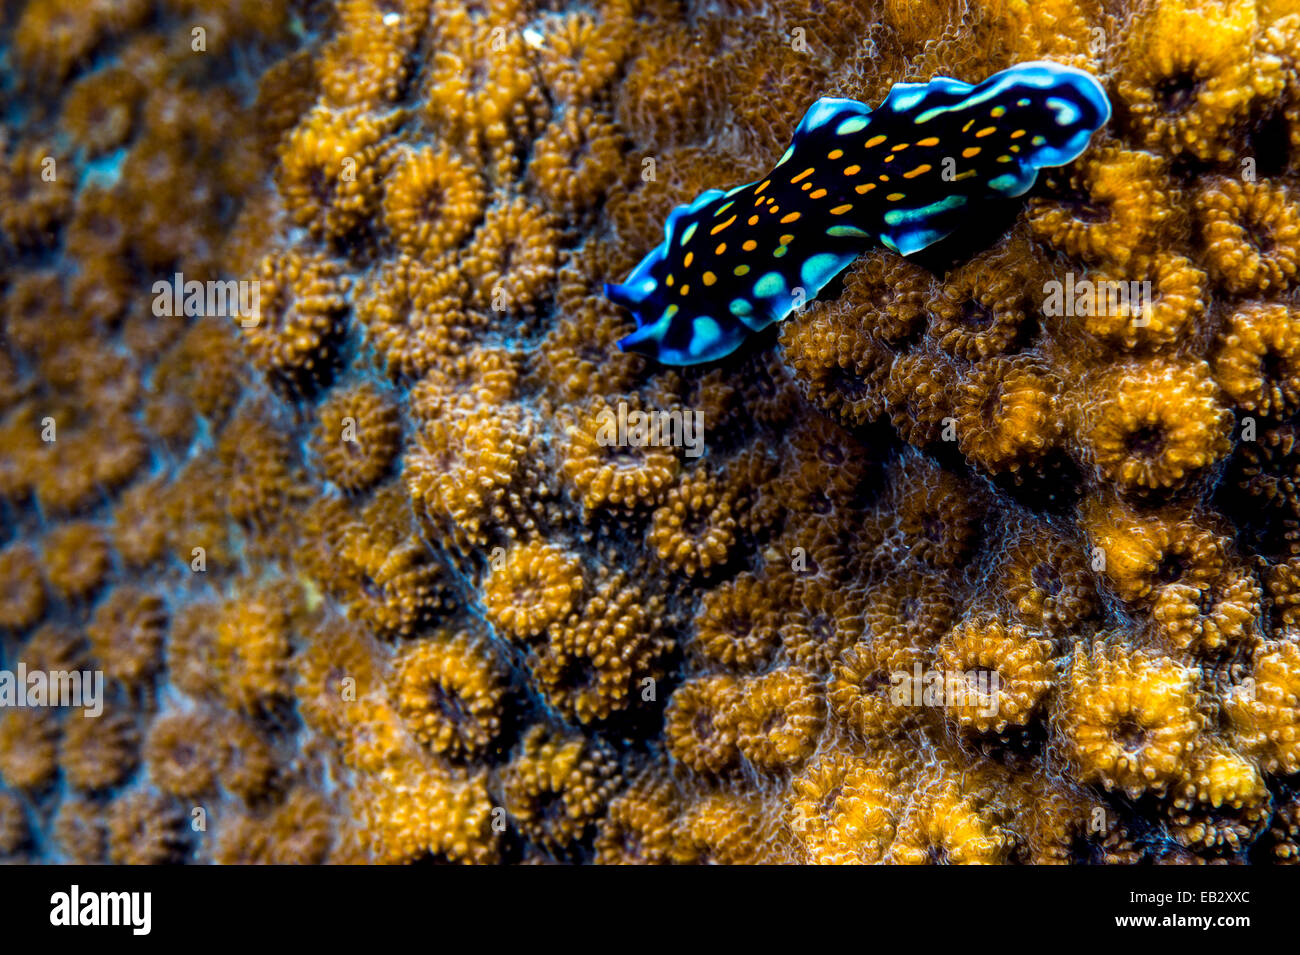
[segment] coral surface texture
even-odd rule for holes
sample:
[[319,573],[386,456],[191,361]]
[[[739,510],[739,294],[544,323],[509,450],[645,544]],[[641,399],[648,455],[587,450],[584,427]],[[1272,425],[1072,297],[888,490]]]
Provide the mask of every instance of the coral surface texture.
[[[0,863],[506,863],[1267,864],[1300,862],[1300,0],[0,0]],[[675,365],[618,346],[637,326],[605,286],[627,281],[678,207],[785,169],[779,195],[814,203],[827,175],[885,180],[939,202],[986,130],[967,128],[952,148],[912,137],[867,169],[777,167],[810,105],[827,96],[874,106],[942,76],[970,84],[1032,62],[1095,78],[1112,113],[1070,163],[1045,166],[1025,195],[992,197],[915,255],[878,243],[789,295],[787,314],[719,360]],[[757,187],[734,219],[674,253],[678,296],[712,292],[808,234]],[[986,144],[1011,166],[1036,133],[1002,124]],[[775,227],[743,224],[766,201]]]

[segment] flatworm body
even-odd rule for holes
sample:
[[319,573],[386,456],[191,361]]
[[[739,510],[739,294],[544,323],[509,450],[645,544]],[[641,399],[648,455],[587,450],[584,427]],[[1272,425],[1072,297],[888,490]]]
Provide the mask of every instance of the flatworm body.
[[748,336],[789,315],[875,243],[908,256],[953,233],[983,199],[1020,196],[1034,184],[1039,169],[1072,162],[1111,115],[1108,99],[1100,84],[1087,73],[1053,63],[1027,63],[997,73],[976,86],[942,77],[923,84],[897,84],[875,110],[849,99],[822,98],[812,105],[795,130],[792,143],[767,177],[726,191],[710,190],[668,215],[664,241],[641,261],[622,285],[606,284],[606,296],[634,313],[638,329],[618,343],[622,349],[640,351],[668,365],[689,365],[729,355]]

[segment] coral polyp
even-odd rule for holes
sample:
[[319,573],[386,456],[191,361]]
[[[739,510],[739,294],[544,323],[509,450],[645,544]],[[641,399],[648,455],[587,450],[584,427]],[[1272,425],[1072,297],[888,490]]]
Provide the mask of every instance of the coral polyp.
[[1067,740],[1075,774],[1080,781],[1100,783],[1106,790],[1118,789],[1135,798],[1145,792],[1164,793],[1170,786],[1182,780],[1189,769],[1186,759],[1198,749],[1205,720],[1198,707],[1199,673],[1168,658],[1143,656],[1118,644],[1101,645],[1090,651],[1076,649],[1063,689],[1063,732]]
[[456,756],[474,755],[490,744],[500,730],[504,691],[500,667],[485,644],[475,641],[468,633],[421,643],[404,652],[397,662],[397,677],[394,694],[397,707],[416,738],[435,752]]

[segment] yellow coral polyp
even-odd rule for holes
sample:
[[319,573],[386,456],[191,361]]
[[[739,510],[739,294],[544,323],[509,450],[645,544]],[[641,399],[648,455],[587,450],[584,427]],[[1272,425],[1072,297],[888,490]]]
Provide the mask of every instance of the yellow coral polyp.
[[500,731],[503,700],[505,690],[499,666],[490,648],[467,633],[454,636],[424,640],[403,651],[396,663],[397,676],[393,694],[399,711],[415,738],[434,752],[454,757],[472,756],[484,750]]
[[606,816],[600,821],[594,844],[597,864],[666,864],[672,861],[676,817],[675,790],[671,783],[653,773],[649,773],[610,802]]
[[934,567],[949,567],[961,563],[977,545],[981,534],[979,500],[976,490],[954,474],[939,467],[929,458],[909,454],[894,468],[890,481],[898,527],[907,535],[910,551],[914,557]]
[[673,860],[685,864],[707,864],[730,865],[755,864],[767,855],[767,847],[771,846],[777,820],[772,818],[763,802],[754,795],[723,792],[705,795],[687,807],[677,821],[673,853]]
[[785,359],[793,369],[809,400],[847,426],[857,426],[871,423],[885,412],[884,386],[892,366],[892,354],[862,333],[861,319],[846,312],[839,303],[816,303],[802,314],[793,317],[781,326],[781,340]]
[[515,352],[502,348],[475,347],[467,353],[442,360],[412,387],[409,395],[411,411],[416,420],[424,422],[472,411],[475,407],[503,405],[516,396],[520,375],[519,358]]
[[1157,589],[1153,596],[1152,616],[1159,635],[1171,648],[1192,650],[1196,652],[1216,652],[1234,646],[1248,646],[1255,635],[1256,621],[1262,609],[1261,587],[1254,575],[1242,567],[1230,567],[1217,579],[1202,587],[1179,584],[1168,584]]
[[787,804],[786,821],[800,849],[802,862],[821,865],[874,864],[881,862],[893,839],[898,815],[896,801],[897,774],[886,765],[851,755],[835,753],[809,765],[792,782]]
[[517,146],[546,114],[546,100],[539,87],[522,31],[502,27],[495,36],[488,24],[473,23],[466,9],[445,8],[438,11],[436,26],[440,42],[433,55],[423,91],[423,111],[432,127],[475,148],[487,150]]
[[1097,611],[1099,603],[1092,571],[1081,548],[1043,525],[1031,525],[1018,534],[1006,549],[1000,564],[999,579],[1007,600],[1014,607],[1019,618],[1032,630],[1042,630],[1051,635],[1065,632]]
[[648,597],[621,572],[606,580],[581,610],[557,627],[530,660],[530,670],[550,706],[583,724],[611,716],[635,703],[647,700],[646,691],[660,675],[659,660],[672,644],[656,632],[665,605],[658,597]]
[[488,620],[511,637],[523,639],[537,636],[562,619],[572,610],[584,587],[584,578],[578,558],[556,546],[536,541],[517,545],[505,553],[498,566],[494,567],[484,582],[483,597]]
[[381,263],[368,281],[363,282],[356,296],[355,313],[386,370],[396,379],[415,379],[436,367],[442,358],[459,353],[468,338],[472,324],[464,309],[466,291],[460,271],[445,261],[427,265],[415,256],[402,255]]
[[408,863],[429,857],[457,863],[481,863],[493,861],[498,849],[492,827],[493,804],[482,775],[456,776],[406,760],[363,779],[357,796],[365,843],[376,860],[391,863]]
[[634,437],[638,434],[630,429],[638,420],[632,413],[647,414],[636,403],[613,404],[602,398],[596,398],[571,423],[566,425],[562,464],[564,473],[578,495],[585,512],[604,507],[631,509],[658,503],[677,477],[680,463],[672,445],[640,440],[620,442],[619,419],[621,413],[630,424],[623,426],[627,435]]
[[1101,644],[1090,650],[1077,647],[1062,685],[1058,722],[1069,752],[1075,777],[1083,783],[1099,783],[1107,790],[1119,789],[1134,798],[1146,792],[1162,793],[1185,777],[1188,756],[1198,747],[1205,720],[1198,708],[1199,673],[1168,658],[1129,650],[1119,643]]
[[342,760],[347,767],[367,772],[379,772],[388,767],[400,764],[408,755],[409,742],[403,721],[392,705],[374,697],[365,697],[345,705],[338,726],[338,734],[341,738]]
[[1212,276],[1230,292],[1250,294],[1284,291],[1294,286],[1300,276],[1300,206],[1293,191],[1282,184],[1268,181],[1242,181],[1232,178],[1220,177],[1208,180],[1197,195],[1196,206],[1205,247],[1205,256]]
[[969,460],[994,473],[1017,470],[1035,464],[1055,446],[1060,434],[1063,419],[1056,403],[1059,385],[1044,367],[1025,358],[996,356],[976,363],[960,384],[955,406],[958,447]]
[[669,491],[665,501],[652,513],[647,542],[669,566],[690,576],[702,575],[726,560],[735,542],[735,520],[731,513],[731,502],[725,488],[714,475],[701,468],[683,479]]
[[59,526],[47,536],[45,543],[46,576],[54,590],[66,599],[75,600],[83,599],[99,587],[109,569],[111,550],[99,526],[88,522],[69,522]]
[[929,350],[909,350],[896,355],[883,384],[887,412],[894,427],[905,440],[914,446],[923,447],[940,439],[944,427],[952,418],[956,379],[955,371],[948,358]]
[[59,762],[65,778],[71,785],[84,790],[105,790],[116,785],[133,772],[138,762],[139,731],[133,713],[117,708],[106,708],[100,715],[91,715],[89,711],[76,712],[66,725],[60,743]]
[[214,633],[213,657],[222,693],[235,709],[251,714],[259,713],[289,695],[288,659],[291,652],[291,628],[299,597],[294,585],[284,580],[256,587],[249,587],[230,599],[218,614]]
[[505,769],[505,808],[523,835],[544,848],[563,848],[583,836],[602,813],[615,792],[619,781],[619,767],[611,750],[599,740],[559,734],[538,723],[529,729],[524,737],[522,749]]
[[1300,622],[1300,559],[1294,558],[1269,568],[1264,580],[1273,610],[1281,624],[1285,627],[1295,629]]
[[1270,793],[1258,766],[1243,755],[1216,741],[1194,759],[1187,782],[1181,785],[1173,795],[1167,810],[1171,830],[1180,844],[1199,849],[1236,851],[1251,844],[1267,825],[1270,817]]
[[339,262],[319,254],[306,257],[288,252],[268,255],[261,264],[258,276],[258,315],[239,318],[240,329],[258,367],[291,380],[318,377],[328,370],[343,331],[343,319],[348,309],[347,292],[350,285]]
[[1267,642],[1256,650],[1249,679],[1233,688],[1225,700],[1225,707],[1234,737],[1244,751],[1257,757],[1265,770],[1271,773],[1291,774],[1300,769],[1300,702],[1300,645],[1292,638]]
[[283,141],[276,178],[287,209],[295,221],[321,239],[342,240],[366,223],[380,203],[380,186],[393,161],[382,141],[402,119],[398,113],[376,114],[355,106],[337,110],[317,105]]
[[937,285],[928,302],[930,318],[926,334],[945,353],[972,360],[1006,352],[1016,339],[1022,324],[1033,315],[1028,291],[1037,283],[1036,261],[1027,243],[1018,236],[960,266]]
[[55,240],[57,230],[71,214],[75,179],[70,158],[60,154],[49,144],[32,143],[24,145],[9,157],[0,156],[0,233],[13,245],[19,248],[48,246]]
[[52,780],[57,770],[57,749],[59,737],[59,726],[48,710],[5,707],[0,713],[0,778],[9,786],[19,789],[39,790]]
[[1128,490],[1146,491],[1178,486],[1229,452],[1231,416],[1219,401],[1208,367],[1204,363],[1186,364],[1156,360],[1119,366],[1109,371],[1079,412],[1078,432],[1088,461],[1100,478]]
[[575,12],[551,19],[540,46],[540,68],[543,78],[558,99],[574,105],[581,104],[591,99],[610,83],[620,66],[626,49],[631,21],[631,4],[618,2],[603,5],[603,19],[599,20],[584,12]]
[[152,865],[173,864],[184,859],[188,846],[185,836],[189,817],[173,800],[146,790],[140,790],[118,796],[107,809],[108,857],[110,862],[120,865]]
[[1123,267],[1133,261],[1140,265],[1154,256],[1165,238],[1179,226],[1183,218],[1180,195],[1170,176],[1167,162],[1155,154],[1112,144],[1090,151],[1073,171],[1063,198],[1031,198],[1027,208],[1027,219],[1031,232],[1051,247],[1088,260]]
[[161,791],[184,798],[195,798],[211,792],[216,786],[222,755],[220,723],[201,711],[173,713],[156,719],[150,727],[144,750],[145,761],[148,766],[151,778]]
[[1137,601],[1147,597],[1157,587],[1168,584],[1185,584],[1204,591],[1218,577],[1225,564],[1226,539],[1202,521],[1175,508],[1165,513],[1145,514],[1117,502],[1093,498],[1084,503],[1081,523],[1092,543],[1090,565],[1103,573],[1107,581],[1120,597],[1128,601]]
[[570,109],[553,120],[536,142],[529,172],[550,207],[573,214],[591,207],[620,177],[623,155],[622,136],[609,120],[590,108]]
[[1134,280],[1125,278],[1122,272],[1113,273],[1103,270],[1092,279],[1095,289],[1132,289],[1134,282],[1150,283],[1150,295],[1142,285],[1136,299],[1121,295],[1113,309],[1108,301],[1104,306],[1088,309],[1082,323],[1087,331],[1101,339],[1129,350],[1147,347],[1158,348],[1174,344],[1194,329],[1203,315],[1206,279],[1205,273],[1184,256],[1161,252],[1142,269]]
[[705,593],[695,618],[695,633],[692,645],[703,661],[741,670],[755,669],[769,662],[780,645],[780,628],[782,620],[779,601],[787,597],[779,580],[758,578],[748,573],[744,573]]
[[400,449],[401,427],[397,405],[372,385],[364,384],[338,394],[321,406],[313,439],[313,448],[322,464],[322,469],[343,491],[354,492],[366,489],[382,478]]
[[676,760],[697,773],[720,773],[738,763],[737,722],[741,688],[735,677],[725,674],[690,679],[677,688],[670,699],[666,710],[664,735],[669,751]]
[[[332,562],[325,572],[340,574],[334,583],[340,596],[356,617],[370,626],[379,637],[407,637],[449,604],[445,570],[431,555],[405,519],[404,504],[395,494],[385,494],[377,498],[362,514],[362,521],[348,523],[331,543],[334,549],[325,559]],[[397,517],[391,512],[398,507]]]
[[86,5],[75,0],[46,0],[26,4],[14,27],[13,41],[15,62],[27,82],[37,87],[55,86],[77,67],[84,64],[96,47],[112,34],[128,30],[148,15],[149,5],[132,0],[123,3]]
[[742,681],[736,715],[737,743],[742,755],[759,770],[772,772],[796,767],[812,754],[825,719],[826,705],[823,689],[815,677],[801,668],[788,667]]
[[0,625],[10,630],[23,630],[37,623],[45,612],[46,604],[46,592],[41,578],[39,561],[31,548],[21,544],[12,544],[0,551]]
[[61,123],[77,144],[85,148],[90,155],[97,155],[119,147],[130,137],[139,111],[139,104],[144,92],[138,80],[126,69],[119,67],[106,67],[83,77],[72,86],[64,99]]
[[533,477],[537,446],[535,421],[516,404],[499,408],[485,407],[428,421],[419,433],[405,473],[408,492],[417,509],[439,526],[450,525],[458,538],[480,546],[487,541],[487,528],[504,525],[511,537],[532,526],[531,507],[544,488]]
[[427,0],[397,5],[399,9],[392,9],[393,5],[373,0],[345,0],[337,5],[338,30],[321,52],[318,70],[321,88],[328,102],[335,106],[369,105],[377,106],[391,102],[399,96],[415,65],[413,56],[428,9]]
[[1230,315],[1221,334],[1213,364],[1215,379],[1228,397],[1237,407],[1255,414],[1280,417],[1300,409],[1300,310],[1281,302],[1245,304]]
[[117,588],[98,606],[86,631],[92,653],[102,666],[107,677],[131,686],[142,684],[160,667],[162,646],[168,623],[168,616],[162,598],[132,586],[122,586]]
[[1253,56],[1253,39],[1259,23],[1253,6],[1221,1],[1187,5],[1175,0],[1161,0],[1143,11],[1136,19],[1127,40],[1118,85],[1119,97],[1126,103],[1132,124],[1148,148],[1162,149],[1174,155],[1186,152],[1200,159],[1227,161],[1234,157],[1228,136],[1254,99],[1275,93],[1279,80],[1276,61]]
[[385,183],[382,210],[384,224],[401,252],[433,262],[444,252],[455,248],[473,228],[482,213],[484,197],[482,184],[474,168],[445,149],[427,147],[405,149],[397,159]]
[[470,286],[471,299],[478,307],[499,313],[526,314],[537,307],[551,287],[557,270],[560,236],[553,215],[528,199],[521,196],[500,199],[490,207],[462,256],[461,264]]
[[898,823],[896,836],[887,856],[888,863],[908,865],[985,865],[1006,863],[1014,844],[1014,838],[997,808],[991,805],[984,792],[967,792],[963,782],[940,774],[935,781],[918,789]]
[[959,699],[947,701],[946,715],[963,729],[979,733],[1002,733],[1008,726],[1023,727],[1030,723],[1055,685],[1055,675],[1050,644],[1029,634],[1019,625],[1007,626],[997,618],[976,616],[962,621],[941,641],[936,659],[948,683],[962,687]]

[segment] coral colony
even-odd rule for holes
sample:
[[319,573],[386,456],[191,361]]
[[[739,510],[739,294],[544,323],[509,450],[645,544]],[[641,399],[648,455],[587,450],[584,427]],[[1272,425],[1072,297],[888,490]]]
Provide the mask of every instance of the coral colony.
[[621,348],[643,350],[666,364],[693,364],[729,355],[749,334],[784,318],[816,294],[869,246],[877,244],[907,256],[949,235],[974,213],[981,198],[1022,195],[1033,185],[1042,166],[1061,166],[1075,159],[1111,113],[1105,92],[1088,73],[1048,63],[1016,65],[975,86],[942,77],[925,84],[896,84],[875,112],[852,100],[823,98],[813,104],[794,131],[794,141],[762,181],[728,190],[710,190],[668,216],[663,244],[642,261],[623,285],[606,285],[606,295],[636,312],[638,331],[618,342]]
[[1283,863],[1300,859],[1300,3],[1199,0],[1133,2],[886,0],[581,0],[565,5],[518,0],[17,0],[0,20],[0,562],[0,862]]

